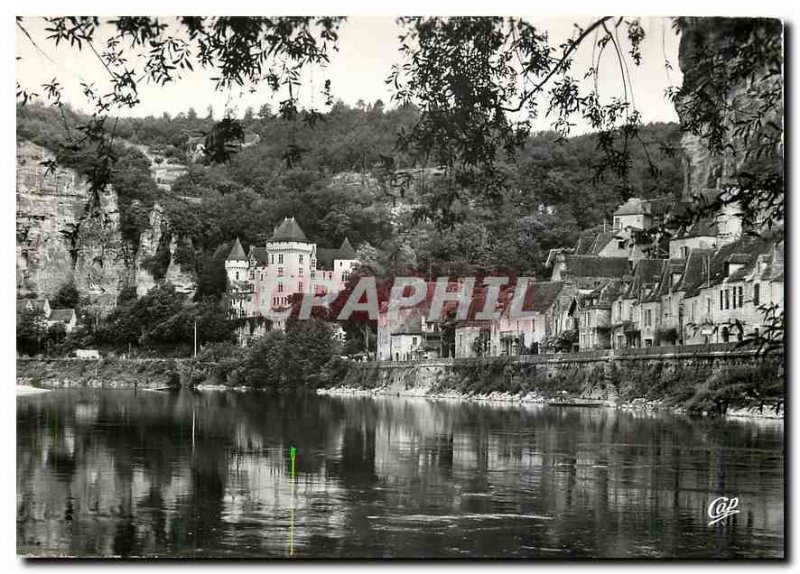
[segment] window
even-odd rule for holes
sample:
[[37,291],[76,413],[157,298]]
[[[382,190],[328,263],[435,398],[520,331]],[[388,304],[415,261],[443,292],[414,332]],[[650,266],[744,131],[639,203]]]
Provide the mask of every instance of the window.
[[625,249],[625,243],[627,243],[623,240],[621,240],[617,242],[618,249],[622,250]]
[[304,256],[305,255],[301,254],[299,256],[299,262],[301,265],[304,261]]
[[738,289],[738,303],[739,307],[742,307],[744,302],[743,295],[743,286],[739,286]]
[[621,221],[619,217],[615,217],[614,220],[614,228],[618,230],[621,229]]
[[298,285],[298,289],[301,293],[302,292],[304,287],[303,282],[299,282]]
[[274,254],[271,254],[270,257],[270,263],[273,264],[275,263],[274,258]]
[[239,280],[239,271],[236,271],[235,274],[235,279],[238,280]]
[[689,250],[688,246],[684,246],[681,248],[682,254],[684,259],[688,258]]
[[298,270],[298,274],[299,276],[303,276],[303,272],[304,270],[301,266]]
[[754,305],[758,306],[760,303],[760,285],[759,283],[755,283],[753,287],[753,301]]
[[709,314],[710,316],[711,311],[712,301],[711,297],[707,297],[706,299],[707,307],[707,314]]
[[279,283],[277,286],[277,291],[278,293],[282,293],[283,291],[283,287],[284,287],[282,283]]
[[418,340],[416,336],[413,337],[412,338],[412,345],[417,345]]
[[649,327],[650,326],[652,325],[652,310],[648,309],[645,312],[645,325]]
[[732,303],[732,308],[736,310],[737,304],[736,292],[737,293],[736,287],[733,287],[732,292],[733,292]]
[[730,309],[730,293],[728,289],[726,289],[725,292],[725,309]]
[[310,278],[313,279],[315,278],[316,274],[315,270],[312,269],[310,272]]
[[343,266],[343,262],[341,261],[339,261],[339,267],[342,267]]
[[720,290],[720,294],[719,305],[720,310],[723,310],[724,306],[724,297],[723,292],[724,291]]
[[284,272],[283,267],[279,267],[278,270],[278,275],[279,277],[283,276]]

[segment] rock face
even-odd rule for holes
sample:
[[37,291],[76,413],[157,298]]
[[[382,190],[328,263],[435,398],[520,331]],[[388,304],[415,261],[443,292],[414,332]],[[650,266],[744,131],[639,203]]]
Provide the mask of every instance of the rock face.
[[[721,153],[712,153],[704,138],[685,131],[682,139],[685,167],[684,194],[687,200],[693,195],[708,189],[719,189],[736,181],[736,174],[742,170],[751,150],[739,133],[735,133],[736,124],[753,119],[764,105],[769,94],[781,91],[782,79],[780,75],[769,75],[766,65],[756,69],[745,79],[726,86],[726,92],[714,95],[725,103],[718,106],[723,112],[725,150]],[[707,82],[708,70],[700,64],[707,63],[709,57],[716,59],[716,65],[721,67],[722,61],[733,66],[740,53],[741,42],[752,34],[757,38],[755,42],[763,44],[763,39],[768,39],[775,50],[781,46],[781,22],[773,19],[703,18],[678,18],[681,35],[679,51],[679,65],[683,73],[682,94],[690,94],[699,89]],[[771,121],[782,128],[784,108],[780,104],[772,107],[763,122]],[[681,123],[686,125],[688,117],[679,97],[676,107]],[[756,141],[756,136],[751,134],[750,141]]]
[[[73,170],[61,167],[49,171],[41,163],[55,157],[48,150],[29,142],[19,142],[17,148],[17,204],[16,223],[17,245],[17,292],[19,297],[32,296],[52,298],[65,284],[73,282],[81,295],[89,297],[91,303],[105,310],[113,308],[122,289],[128,286],[135,286],[139,295],[143,294],[158,283],[142,263],[155,254],[163,238],[165,223],[162,209],[156,204],[150,215],[150,227],[141,234],[138,251],[121,237],[117,193],[111,188],[101,193],[93,193],[88,183]],[[194,277],[174,263],[175,240],[170,246],[171,258],[165,279],[174,282],[180,291],[191,294],[194,289]]]

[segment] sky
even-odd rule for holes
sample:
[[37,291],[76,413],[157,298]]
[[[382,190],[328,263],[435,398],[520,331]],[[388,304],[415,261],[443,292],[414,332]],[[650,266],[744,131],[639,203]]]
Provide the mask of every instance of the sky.
[[[350,17],[340,30],[339,52],[332,53],[328,68],[305,70],[300,95],[301,106],[319,108],[323,103],[321,92],[325,80],[330,79],[333,96],[352,106],[361,99],[368,104],[379,99],[391,107],[393,94],[385,82],[393,64],[400,61],[398,35],[400,29],[392,17]],[[46,37],[44,20],[30,16],[22,22],[39,49],[18,29],[16,38],[17,80],[23,88],[42,94],[41,85],[56,77],[64,87],[64,100],[79,109],[89,109],[81,89],[81,82],[94,83],[99,87],[107,83],[108,76],[99,60],[88,50],[80,51],[62,43],[58,47]],[[216,118],[220,118],[227,107],[240,117],[248,106],[257,110],[265,103],[270,103],[275,110],[281,98],[263,87],[252,93],[240,90],[214,91],[213,71],[196,68],[194,72],[187,73],[177,82],[163,87],[151,84],[140,86],[140,105],[121,114],[137,116],[161,115],[165,112],[173,116],[192,107],[203,117],[212,105]],[[664,94],[667,87],[680,84],[681,78],[677,63],[679,37],[674,33],[669,18],[647,17],[640,20],[647,34],[642,47],[643,58],[640,66],[630,66],[633,89],[633,102],[642,114],[643,122],[677,121],[675,110]],[[546,30],[554,44],[559,44],[575,34],[575,23],[586,27],[593,18],[542,18],[521,16],[538,28]],[[617,59],[607,50],[600,68],[600,92],[607,98],[624,95]],[[578,51],[575,70],[585,70],[591,65],[592,47],[588,45]],[[535,130],[548,129],[553,118],[539,117],[534,125]],[[578,122],[574,133],[586,132],[586,126]],[[665,61],[670,62],[672,70],[666,69]]]

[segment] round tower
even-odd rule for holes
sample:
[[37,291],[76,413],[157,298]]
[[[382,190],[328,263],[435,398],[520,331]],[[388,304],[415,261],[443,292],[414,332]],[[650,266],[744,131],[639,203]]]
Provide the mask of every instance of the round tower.
[[225,262],[225,267],[229,286],[234,286],[248,279],[248,270],[249,264],[242,246],[238,237],[237,237],[233,246]]

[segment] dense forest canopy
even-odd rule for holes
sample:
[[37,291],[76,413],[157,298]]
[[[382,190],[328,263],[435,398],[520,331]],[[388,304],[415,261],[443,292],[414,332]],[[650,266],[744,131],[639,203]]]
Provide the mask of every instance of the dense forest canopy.
[[[184,240],[179,261],[202,276],[220,246],[238,236],[246,246],[265,243],[277,221],[294,215],[311,239],[324,246],[337,245],[347,236],[378,271],[397,272],[406,267],[428,268],[455,264],[505,268],[514,272],[541,274],[548,249],[573,244],[581,230],[611,221],[612,213],[626,197],[680,197],[683,183],[678,149],[680,132],[676,124],[654,124],[641,128],[647,147],[632,148],[629,175],[624,179],[611,173],[593,180],[595,166],[604,159],[594,134],[562,139],[552,131],[530,135],[515,161],[504,161],[501,167],[509,183],[501,199],[501,209],[488,209],[475,203],[451,204],[447,209],[459,212],[459,220],[443,229],[426,216],[438,206],[436,165],[418,165],[409,158],[398,161],[400,171],[408,175],[408,185],[384,177],[383,157],[396,154],[396,134],[414,122],[417,112],[412,106],[387,109],[380,101],[351,108],[339,101],[313,125],[288,121],[272,113],[268,105],[238,121],[244,133],[257,142],[237,151],[223,164],[191,156],[191,143],[213,132],[215,121],[189,110],[175,117],[119,118],[116,128],[113,185],[119,194],[125,235],[134,245],[147,224],[147,212],[156,201],[165,209],[170,232]],[[18,108],[18,136],[57,151],[68,138],[67,131],[82,119],[73,110],[63,119],[55,108],[29,104]],[[188,170],[168,190],[156,187],[149,174],[149,163],[140,146],[158,161],[186,165]],[[95,158],[90,150],[78,150],[58,160],[86,174]],[[213,294],[224,289],[224,276],[217,271],[215,282],[201,276],[201,288]],[[290,167],[285,161],[284,153],[292,144],[303,151]]]

